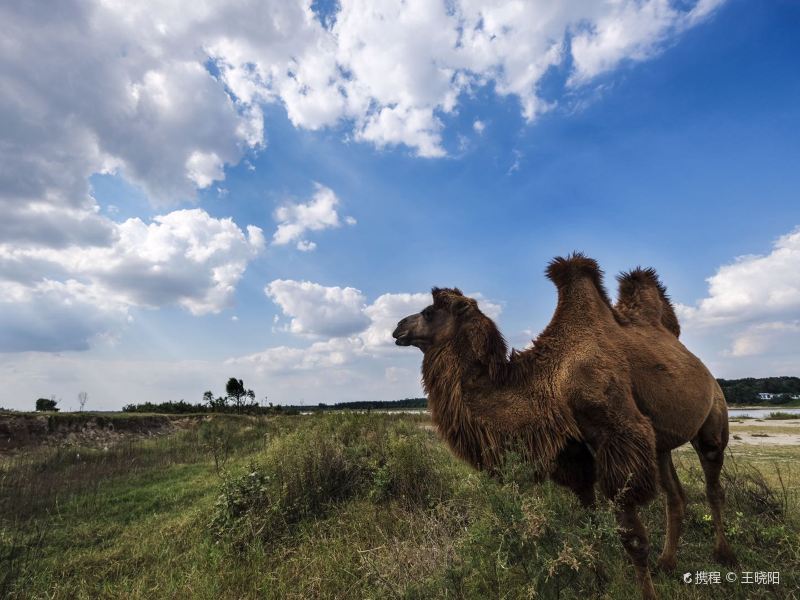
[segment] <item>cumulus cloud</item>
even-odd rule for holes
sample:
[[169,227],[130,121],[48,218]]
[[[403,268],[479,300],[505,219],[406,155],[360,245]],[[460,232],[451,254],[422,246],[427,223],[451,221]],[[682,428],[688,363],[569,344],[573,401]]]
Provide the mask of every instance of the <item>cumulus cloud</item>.
[[[298,249],[302,251],[313,251],[316,247],[315,243],[301,238],[308,232],[341,227],[342,222],[337,211],[339,200],[333,190],[319,183],[315,183],[315,191],[312,198],[306,203],[286,204],[278,208],[275,212],[275,218],[278,222],[278,226],[273,236],[273,244],[278,245],[284,245],[295,242]],[[343,221],[348,225],[353,225],[357,222],[353,217],[347,216]]]
[[338,337],[361,331],[369,322],[363,311],[366,298],[359,290],[349,287],[328,287],[306,281],[274,280],[265,289],[266,295],[273,300],[290,319],[288,330],[295,334]]
[[708,295],[692,306],[678,304],[677,308],[686,330],[696,337],[720,336],[728,341],[729,346],[721,351],[723,355],[734,358],[783,355],[792,347],[796,355],[800,331],[800,228],[778,238],[769,254],[739,256],[733,263],[721,266],[708,280]]
[[589,23],[580,27],[571,42],[571,47],[574,69],[570,79],[572,86],[582,83],[617,66],[623,60],[641,61],[647,59],[659,50],[667,40],[695,25],[717,8],[725,0],[701,0],[687,10],[685,6],[666,0],[653,0],[644,2],[616,2],[606,4],[601,12]]
[[92,338],[110,332],[131,307],[157,307],[176,304],[197,315],[218,311],[227,306],[248,263],[265,245],[260,228],[249,226],[244,232],[230,219],[216,219],[199,209],[175,211],[155,218],[148,224],[137,218],[111,224],[114,242],[107,246],[54,248],[0,244],[0,285],[4,291],[0,300],[3,306],[4,335],[0,343],[0,351],[85,349]]
[[539,83],[550,68],[572,64],[571,85],[578,86],[628,60],[645,60],[682,32],[705,19],[723,0],[700,0],[686,3],[667,0],[573,1],[545,5],[536,1],[488,4],[474,0],[447,2],[420,0],[342,0],[325,26],[307,1],[171,2],[133,6],[129,2],[64,0],[56,9],[42,4],[4,3],[0,10],[5,29],[0,55],[0,125],[5,141],[0,147],[0,199],[6,207],[37,201],[57,207],[89,210],[93,205],[86,180],[94,173],[118,172],[130,182],[142,187],[153,201],[164,203],[186,198],[224,178],[224,165],[235,164],[264,141],[263,103],[282,103],[293,125],[312,130],[344,122],[356,138],[381,146],[402,144],[427,157],[444,156],[442,116],[456,112],[462,93],[490,84],[498,94],[518,97],[524,117],[531,120],[554,105],[539,95]]
[[708,279],[709,294],[694,306],[680,306],[681,317],[698,326],[732,323],[744,323],[757,319],[796,315],[800,314],[800,227],[778,238],[769,254],[740,256],[731,264],[720,267],[715,275]]

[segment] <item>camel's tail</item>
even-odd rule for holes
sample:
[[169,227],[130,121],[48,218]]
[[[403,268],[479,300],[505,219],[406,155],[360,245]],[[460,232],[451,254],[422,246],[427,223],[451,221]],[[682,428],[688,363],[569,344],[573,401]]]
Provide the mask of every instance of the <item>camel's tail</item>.
[[680,326],[673,306],[670,300],[665,287],[660,281],[656,272],[653,268],[644,268],[638,267],[630,271],[619,274],[617,278],[619,284],[618,297],[615,308],[632,322],[647,323],[655,326],[659,323],[678,338],[680,334]]

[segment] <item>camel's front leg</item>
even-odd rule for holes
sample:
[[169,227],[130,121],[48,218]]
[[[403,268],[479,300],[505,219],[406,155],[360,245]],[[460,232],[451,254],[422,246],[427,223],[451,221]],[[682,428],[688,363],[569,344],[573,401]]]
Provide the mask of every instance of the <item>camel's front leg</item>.
[[575,493],[584,508],[592,508],[595,503],[595,468],[594,459],[584,443],[574,441],[570,441],[558,456],[555,470],[550,477],[555,483],[567,487]]
[[672,460],[671,453],[667,451],[658,455],[658,464],[660,481],[666,497],[666,533],[664,549],[658,561],[659,567],[668,572],[674,571],[676,564],[676,554],[684,518],[686,503],[686,497],[676,473]]
[[615,512],[620,531],[621,541],[633,564],[636,572],[636,578],[644,600],[655,600],[656,596],[648,565],[648,561],[650,548],[647,533],[637,513],[636,505],[629,504]]

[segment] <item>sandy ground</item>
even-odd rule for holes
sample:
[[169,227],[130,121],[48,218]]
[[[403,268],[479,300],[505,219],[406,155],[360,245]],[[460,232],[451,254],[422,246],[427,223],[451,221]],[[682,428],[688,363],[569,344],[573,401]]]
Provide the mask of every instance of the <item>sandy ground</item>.
[[731,435],[729,444],[733,446],[746,444],[766,446],[773,445],[800,445],[800,419],[778,420],[765,420],[745,419],[740,421],[731,421],[730,428]]

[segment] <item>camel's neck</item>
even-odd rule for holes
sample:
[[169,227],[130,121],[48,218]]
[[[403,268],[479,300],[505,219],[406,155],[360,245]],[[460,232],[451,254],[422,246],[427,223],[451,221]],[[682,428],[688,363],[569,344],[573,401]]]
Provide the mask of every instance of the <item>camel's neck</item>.
[[[459,357],[452,344],[426,352],[423,362],[423,381],[428,398],[428,403],[432,418],[442,436],[458,456],[479,469],[498,464],[499,441],[495,432],[495,425],[501,421],[501,407],[494,396],[498,394],[491,391],[493,380],[486,365],[474,360],[474,357]],[[491,398],[482,398],[487,403],[481,407],[480,390],[486,389]]]
[[499,465],[505,450],[512,447],[547,465],[551,463],[568,438],[577,431],[571,420],[561,414],[554,397],[544,397],[536,383],[534,357],[530,355],[521,366],[518,361],[509,362],[502,336],[495,330],[487,332],[482,329],[479,336],[470,331],[461,339],[426,352],[423,362],[423,378],[432,418],[440,433],[457,455],[479,469],[493,469]]

